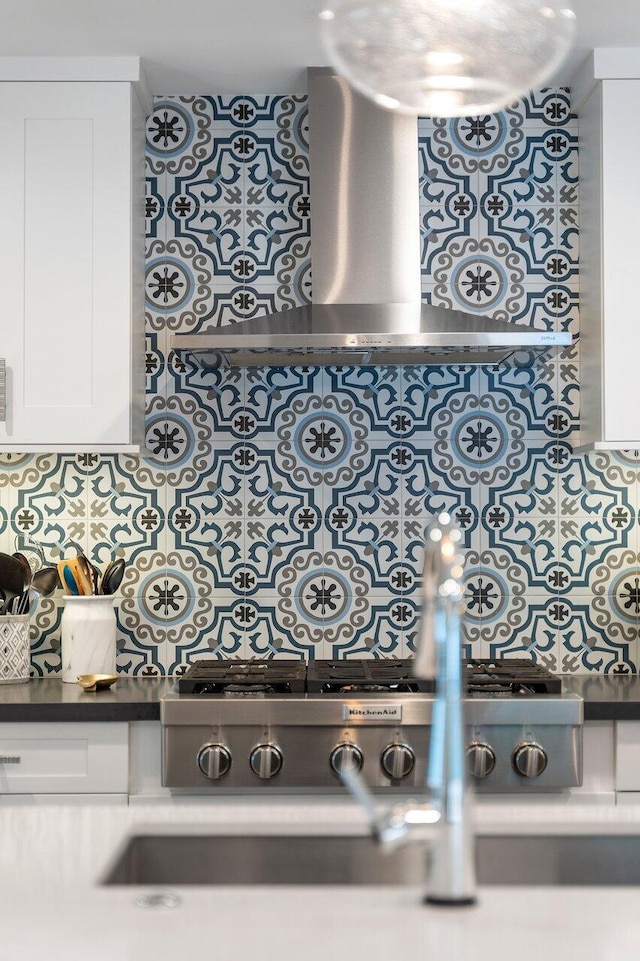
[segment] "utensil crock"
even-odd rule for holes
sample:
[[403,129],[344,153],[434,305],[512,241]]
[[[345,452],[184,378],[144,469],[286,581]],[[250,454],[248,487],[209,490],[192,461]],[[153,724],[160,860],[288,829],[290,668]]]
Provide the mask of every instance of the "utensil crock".
[[61,622],[61,640],[62,680],[66,683],[76,683],[78,676],[91,674],[114,675],[116,671],[116,632],[115,597],[102,595],[76,596],[63,597],[65,606]]
[[5,615],[0,617],[0,684],[10,684],[23,683],[30,680],[30,657],[29,614],[23,615]]

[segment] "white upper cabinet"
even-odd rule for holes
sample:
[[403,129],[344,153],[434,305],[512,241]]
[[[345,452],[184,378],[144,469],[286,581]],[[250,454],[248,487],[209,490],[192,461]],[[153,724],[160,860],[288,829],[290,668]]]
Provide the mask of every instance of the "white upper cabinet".
[[[37,70],[37,60],[25,61],[19,70],[20,58],[0,59],[0,114],[2,118],[2,148],[0,155],[0,288],[3,293],[0,317],[0,356],[6,363],[4,418],[0,423],[0,451],[119,451],[136,449],[142,442],[144,393],[144,318],[143,295],[144,253],[144,110],[134,82],[110,78],[119,71],[107,60],[108,70],[100,70],[100,61],[45,60],[47,65]],[[123,59],[125,77],[138,61]],[[31,71],[37,79],[10,79]]]
[[596,49],[576,79],[573,98],[579,112],[580,158],[580,282],[581,450],[640,448],[640,374],[638,363],[640,348],[640,326],[637,315],[637,284],[640,267],[640,181],[632,172],[640,152],[640,50]]

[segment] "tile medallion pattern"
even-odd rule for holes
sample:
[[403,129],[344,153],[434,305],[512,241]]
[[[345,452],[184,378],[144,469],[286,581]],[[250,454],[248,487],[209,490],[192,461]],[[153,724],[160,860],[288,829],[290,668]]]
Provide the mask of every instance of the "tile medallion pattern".
[[[193,366],[168,352],[168,333],[177,330],[201,330],[307,302],[311,299],[308,105],[304,97],[167,97],[158,99],[147,126],[147,456],[4,455],[0,475],[0,546],[37,540],[53,560],[78,543],[99,563],[119,554],[129,562],[119,601],[119,670],[142,675],[181,671],[194,657],[345,657],[405,655],[413,650],[418,614],[420,569],[425,525],[441,509],[453,511],[466,534],[467,651],[482,656],[529,656],[557,670],[573,672],[631,672],[639,665],[640,567],[638,552],[639,452],[578,456],[579,429],[578,132],[567,89],[545,89],[517,102],[499,116],[418,121],[423,297],[430,302],[574,334],[574,345],[554,360],[507,368],[419,367],[249,369],[225,372]],[[41,675],[59,670],[60,597],[41,603],[32,620],[34,670]]]

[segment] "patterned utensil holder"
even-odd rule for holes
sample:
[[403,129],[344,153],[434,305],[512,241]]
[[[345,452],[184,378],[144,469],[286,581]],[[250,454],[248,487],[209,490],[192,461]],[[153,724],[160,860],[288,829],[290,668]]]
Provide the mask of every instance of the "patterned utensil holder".
[[0,684],[9,684],[22,683],[30,680],[30,619],[28,615],[12,615],[0,616]]
[[116,674],[116,617],[114,608],[115,598],[110,595],[96,595],[94,596],[68,596],[64,598],[65,606],[61,621],[61,639],[62,681],[68,683],[76,683],[79,675],[88,674]]

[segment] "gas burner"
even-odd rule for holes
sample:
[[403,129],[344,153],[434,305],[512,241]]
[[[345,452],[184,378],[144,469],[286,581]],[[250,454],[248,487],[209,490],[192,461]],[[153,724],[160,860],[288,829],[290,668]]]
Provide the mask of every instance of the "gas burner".
[[408,659],[356,659],[354,660],[322,660],[309,662],[307,674],[307,689],[309,693],[324,694],[347,694],[351,696],[355,694],[371,694],[434,693],[434,681],[414,678],[411,671],[412,660]]
[[221,695],[238,697],[247,696],[260,696],[304,693],[305,687],[306,668],[304,662],[297,660],[248,660],[228,661],[207,659],[195,662],[178,681],[178,690],[180,694],[211,696]]
[[467,694],[472,697],[514,697],[547,694],[562,694],[562,681],[540,665],[525,659],[469,659],[464,662]]

